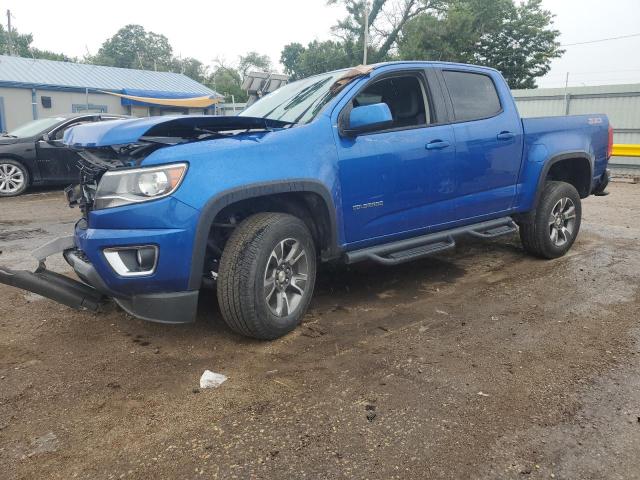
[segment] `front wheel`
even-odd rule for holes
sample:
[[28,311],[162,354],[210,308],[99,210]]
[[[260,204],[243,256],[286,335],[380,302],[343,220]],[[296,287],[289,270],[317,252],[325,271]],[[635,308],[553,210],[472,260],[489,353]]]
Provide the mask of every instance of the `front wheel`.
[[229,327],[240,334],[259,339],[275,339],[291,331],[299,324],[307,309],[312,296],[316,274],[316,255],[314,243],[308,228],[303,221],[291,215],[279,213],[260,213],[247,218],[235,230],[225,246],[219,266],[217,292],[219,304],[224,318]]
[[29,182],[29,175],[25,166],[20,162],[10,159],[0,159],[0,197],[4,197],[17,196],[23,193],[27,189]]
[[551,181],[546,183],[533,219],[529,222],[520,223],[520,235],[524,248],[530,253],[539,257],[549,259],[557,258],[564,255],[572,246],[579,232],[581,221],[581,200],[576,188],[565,182]]

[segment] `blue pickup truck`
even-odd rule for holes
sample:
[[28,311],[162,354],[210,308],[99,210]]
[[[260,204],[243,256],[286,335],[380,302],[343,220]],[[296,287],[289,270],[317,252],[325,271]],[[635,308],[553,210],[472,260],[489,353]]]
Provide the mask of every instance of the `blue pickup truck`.
[[[490,238],[519,231],[525,251],[548,260],[564,255],[579,235],[582,198],[606,194],[613,133],[605,114],[521,119],[506,82],[497,70],[477,66],[437,62],[393,62],[326,73],[294,82],[257,101],[237,117],[191,116],[118,120],[74,127],[65,134],[65,142],[81,156],[81,182],[66,189],[68,201],[83,212],[72,236],[54,240],[33,253],[40,263],[35,272],[0,269],[0,282],[32,291],[73,307],[95,309],[108,297],[137,318],[169,323],[191,322],[195,319],[199,295],[216,295],[225,321],[235,332],[261,339],[275,339],[297,327],[310,303],[319,262],[336,261],[351,263],[366,260],[392,266],[451,248],[460,235]],[[45,258],[61,251],[81,282],[45,269]]]

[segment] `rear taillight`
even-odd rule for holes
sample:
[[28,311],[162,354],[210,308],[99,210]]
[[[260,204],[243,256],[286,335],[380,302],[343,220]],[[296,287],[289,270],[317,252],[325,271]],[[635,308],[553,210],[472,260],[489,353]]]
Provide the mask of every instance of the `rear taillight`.
[[607,159],[608,159],[612,156],[613,148],[613,129],[611,125],[609,125],[608,130],[608,140]]

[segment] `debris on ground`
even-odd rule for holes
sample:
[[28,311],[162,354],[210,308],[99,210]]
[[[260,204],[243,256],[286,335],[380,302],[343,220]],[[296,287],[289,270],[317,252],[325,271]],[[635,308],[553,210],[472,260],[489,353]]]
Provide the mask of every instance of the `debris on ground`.
[[228,377],[222,374],[216,373],[209,370],[205,370],[200,379],[200,388],[203,389],[212,388],[216,388],[226,381]]
[[308,337],[315,338],[325,335],[326,331],[321,327],[317,325],[303,325],[301,329],[301,335]]
[[28,457],[44,453],[51,453],[57,451],[59,445],[59,441],[56,435],[52,432],[48,432],[48,433],[42,436],[35,439],[32,443],[33,450],[28,454]]
[[365,407],[366,412],[366,417],[369,422],[373,422],[377,415],[375,410],[376,406],[371,404],[367,404]]

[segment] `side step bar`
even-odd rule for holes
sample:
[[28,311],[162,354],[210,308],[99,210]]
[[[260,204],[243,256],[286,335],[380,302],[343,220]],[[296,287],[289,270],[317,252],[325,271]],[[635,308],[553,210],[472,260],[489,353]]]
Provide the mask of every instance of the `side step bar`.
[[386,265],[396,265],[428,256],[455,247],[455,237],[467,234],[481,238],[491,238],[516,232],[518,228],[511,217],[504,217],[492,220],[435,233],[353,251],[345,253],[346,263],[354,263],[365,260],[371,260]]
[[35,293],[76,309],[88,309],[96,312],[105,297],[93,288],[87,285],[60,274],[39,267],[35,272],[24,270],[16,271],[0,266],[0,283],[5,284]]

